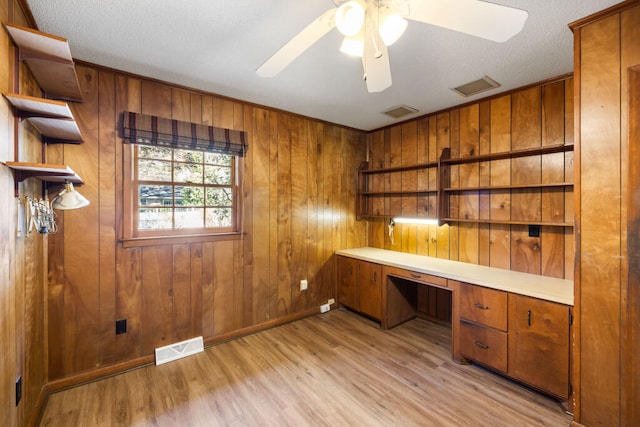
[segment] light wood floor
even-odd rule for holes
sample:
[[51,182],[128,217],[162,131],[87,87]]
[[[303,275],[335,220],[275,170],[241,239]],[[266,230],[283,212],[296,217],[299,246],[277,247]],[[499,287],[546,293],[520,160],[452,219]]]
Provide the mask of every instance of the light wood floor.
[[458,365],[451,361],[450,328],[422,320],[413,320],[388,331],[381,331],[375,323],[345,310],[329,312],[209,348],[197,355],[156,367],[151,366],[54,394],[49,398],[41,426],[111,426],[115,425],[154,426],[526,426],[569,426],[571,419],[556,402],[479,367]]

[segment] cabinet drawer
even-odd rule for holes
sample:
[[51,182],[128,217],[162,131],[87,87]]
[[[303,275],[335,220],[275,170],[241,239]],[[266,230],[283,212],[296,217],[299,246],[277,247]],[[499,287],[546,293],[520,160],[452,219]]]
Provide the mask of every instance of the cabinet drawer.
[[384,274],[408,279],[409,280],[422,283],[429,285],[440,287],[447,287],[447,280],[441,277],[431,275],[398,268],[392,267],[385,267]]
[[507,333],[493,329],[461,321],[460,324],[460,353],[465,356],[480,363],[494,368],[506,373],[507,371]]
[[470,285],[465,283],[460,283],[460,317],[462,318],[506,332],[507,330],[507,292],[500,291],[479,286]]

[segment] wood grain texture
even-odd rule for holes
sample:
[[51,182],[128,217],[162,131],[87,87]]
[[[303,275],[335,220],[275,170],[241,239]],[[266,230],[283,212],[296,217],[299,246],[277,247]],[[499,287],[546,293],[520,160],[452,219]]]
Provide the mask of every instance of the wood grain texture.
[[[92,369],[105,367],[153,354],[153,348],[202,334],[206,340],[233,335],[236,331],[252,328],[314,309],[336,295],[334,251],[338,249],[366,245],[365,224],[355,221],[355,170],[367,153],[363,133],[277,111],[269,110],[225,98],[85,65],[80,69],[87,102],[73,106],[87,140],[81,147],[56,147],[56,157],[85,172],[88,178],[81,191],[91,199],[91,208],[65,214],[65,222],[48,255],[52,267],[48,294],[51,379],[62,379]],[[128,227],[121,214],[131,203],[116,196],[128,185],[122,172],[131,166],[130,149],[122,144],[115,127],[123,110],[133,111],[247,131],[250,140],[249,155],[237,163],[243,173],[239,195],[243,201],[241,233],[235,240],[211,242],[160,242],[148,246],[122,245],[120,240]],[[115,336],[114,321],[127,319],[128,333]],[[308,279],[309,290],[300,292],[299,279]]]
[[[370,246],[432,256],[555,277],[573,278],[573,227],[543,226],[539,237],[530,236],[527,221],[536,222],[573,223],[573,152],[536,155],[518,158],[449,165],[450,187],[473,189],[449,192],[449,217],[469,220],[524,221],[525,225],[460,223],[455,222],[441,226],[395,226],[394,236],[400,243],[391,246],[383,219],[368,222],[368,242]],[[514,91],[506,95],[472,103],[371,133],[368,137],[369,157],[378,167],[413,165],[415,149],[419,162],[436,161],[444,147],[451,148],[451,159],[472,158],[476,156],[544,146],[570,144],[573,140],[573,79],[563,78]],[[386,183],[385,191],[399,190],[410,191],[415,181],[420,188],[437,189],[436,169],[427,171],[407,171],[368,176],[372,185],[383,175]],[[402,213],[407,216],[417,208],[417,216],[436,213],[436,194],[430,195],[401,196]],[[383,209],[378,197],[372,197],[370,206],[376,214],[393,215],[392,206],[398,206],[397,196],[386,196]],[[540,184],[560,184],[555,187],[509,189],[510,185],[533,186]],[[376,185],[377,192],[384,190]]]
[[554,401],[475,366],[461,366],[450,362],[450,328],[421,320],[413,320],[390,331],[381,331],[373,322],[344,310],[338,310],[208,348],[205,352],[170,364],[139,369],[108,379],[58,393],[50,398],[41,425],[164,425],[180,423],[196,426],[213,425],[323,425],[327,424],[380,426],[391,425],[476,425],[482,419],[496,426],[538,426],[567,425],[571,420]]

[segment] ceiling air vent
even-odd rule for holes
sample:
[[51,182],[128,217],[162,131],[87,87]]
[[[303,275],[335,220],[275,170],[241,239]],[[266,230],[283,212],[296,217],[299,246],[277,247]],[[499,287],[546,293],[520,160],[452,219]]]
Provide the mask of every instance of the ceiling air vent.
[[397,119],[410,114],[417,113],[418,111],[417,109],[404,105],[399,105],[382,112],[382,113],[387,115],[395,119]]
[[478,80],[467,83],[451,89],[465,98],[488,90],[500,87],[500,84],[495,81],[488,76],[484,76],[484,77]]

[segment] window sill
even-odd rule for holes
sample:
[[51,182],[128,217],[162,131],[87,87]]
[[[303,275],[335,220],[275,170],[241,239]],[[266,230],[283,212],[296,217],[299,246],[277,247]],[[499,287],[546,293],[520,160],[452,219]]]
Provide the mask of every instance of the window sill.
[[120,240],[124,248],[167,245],[178,244],[209,242],[235,240],[239,240],[243,237],[241,232],[225,232],[227,233],[207,234],[179,235],[173,236],[153,236],[145,237],[125,238]]

